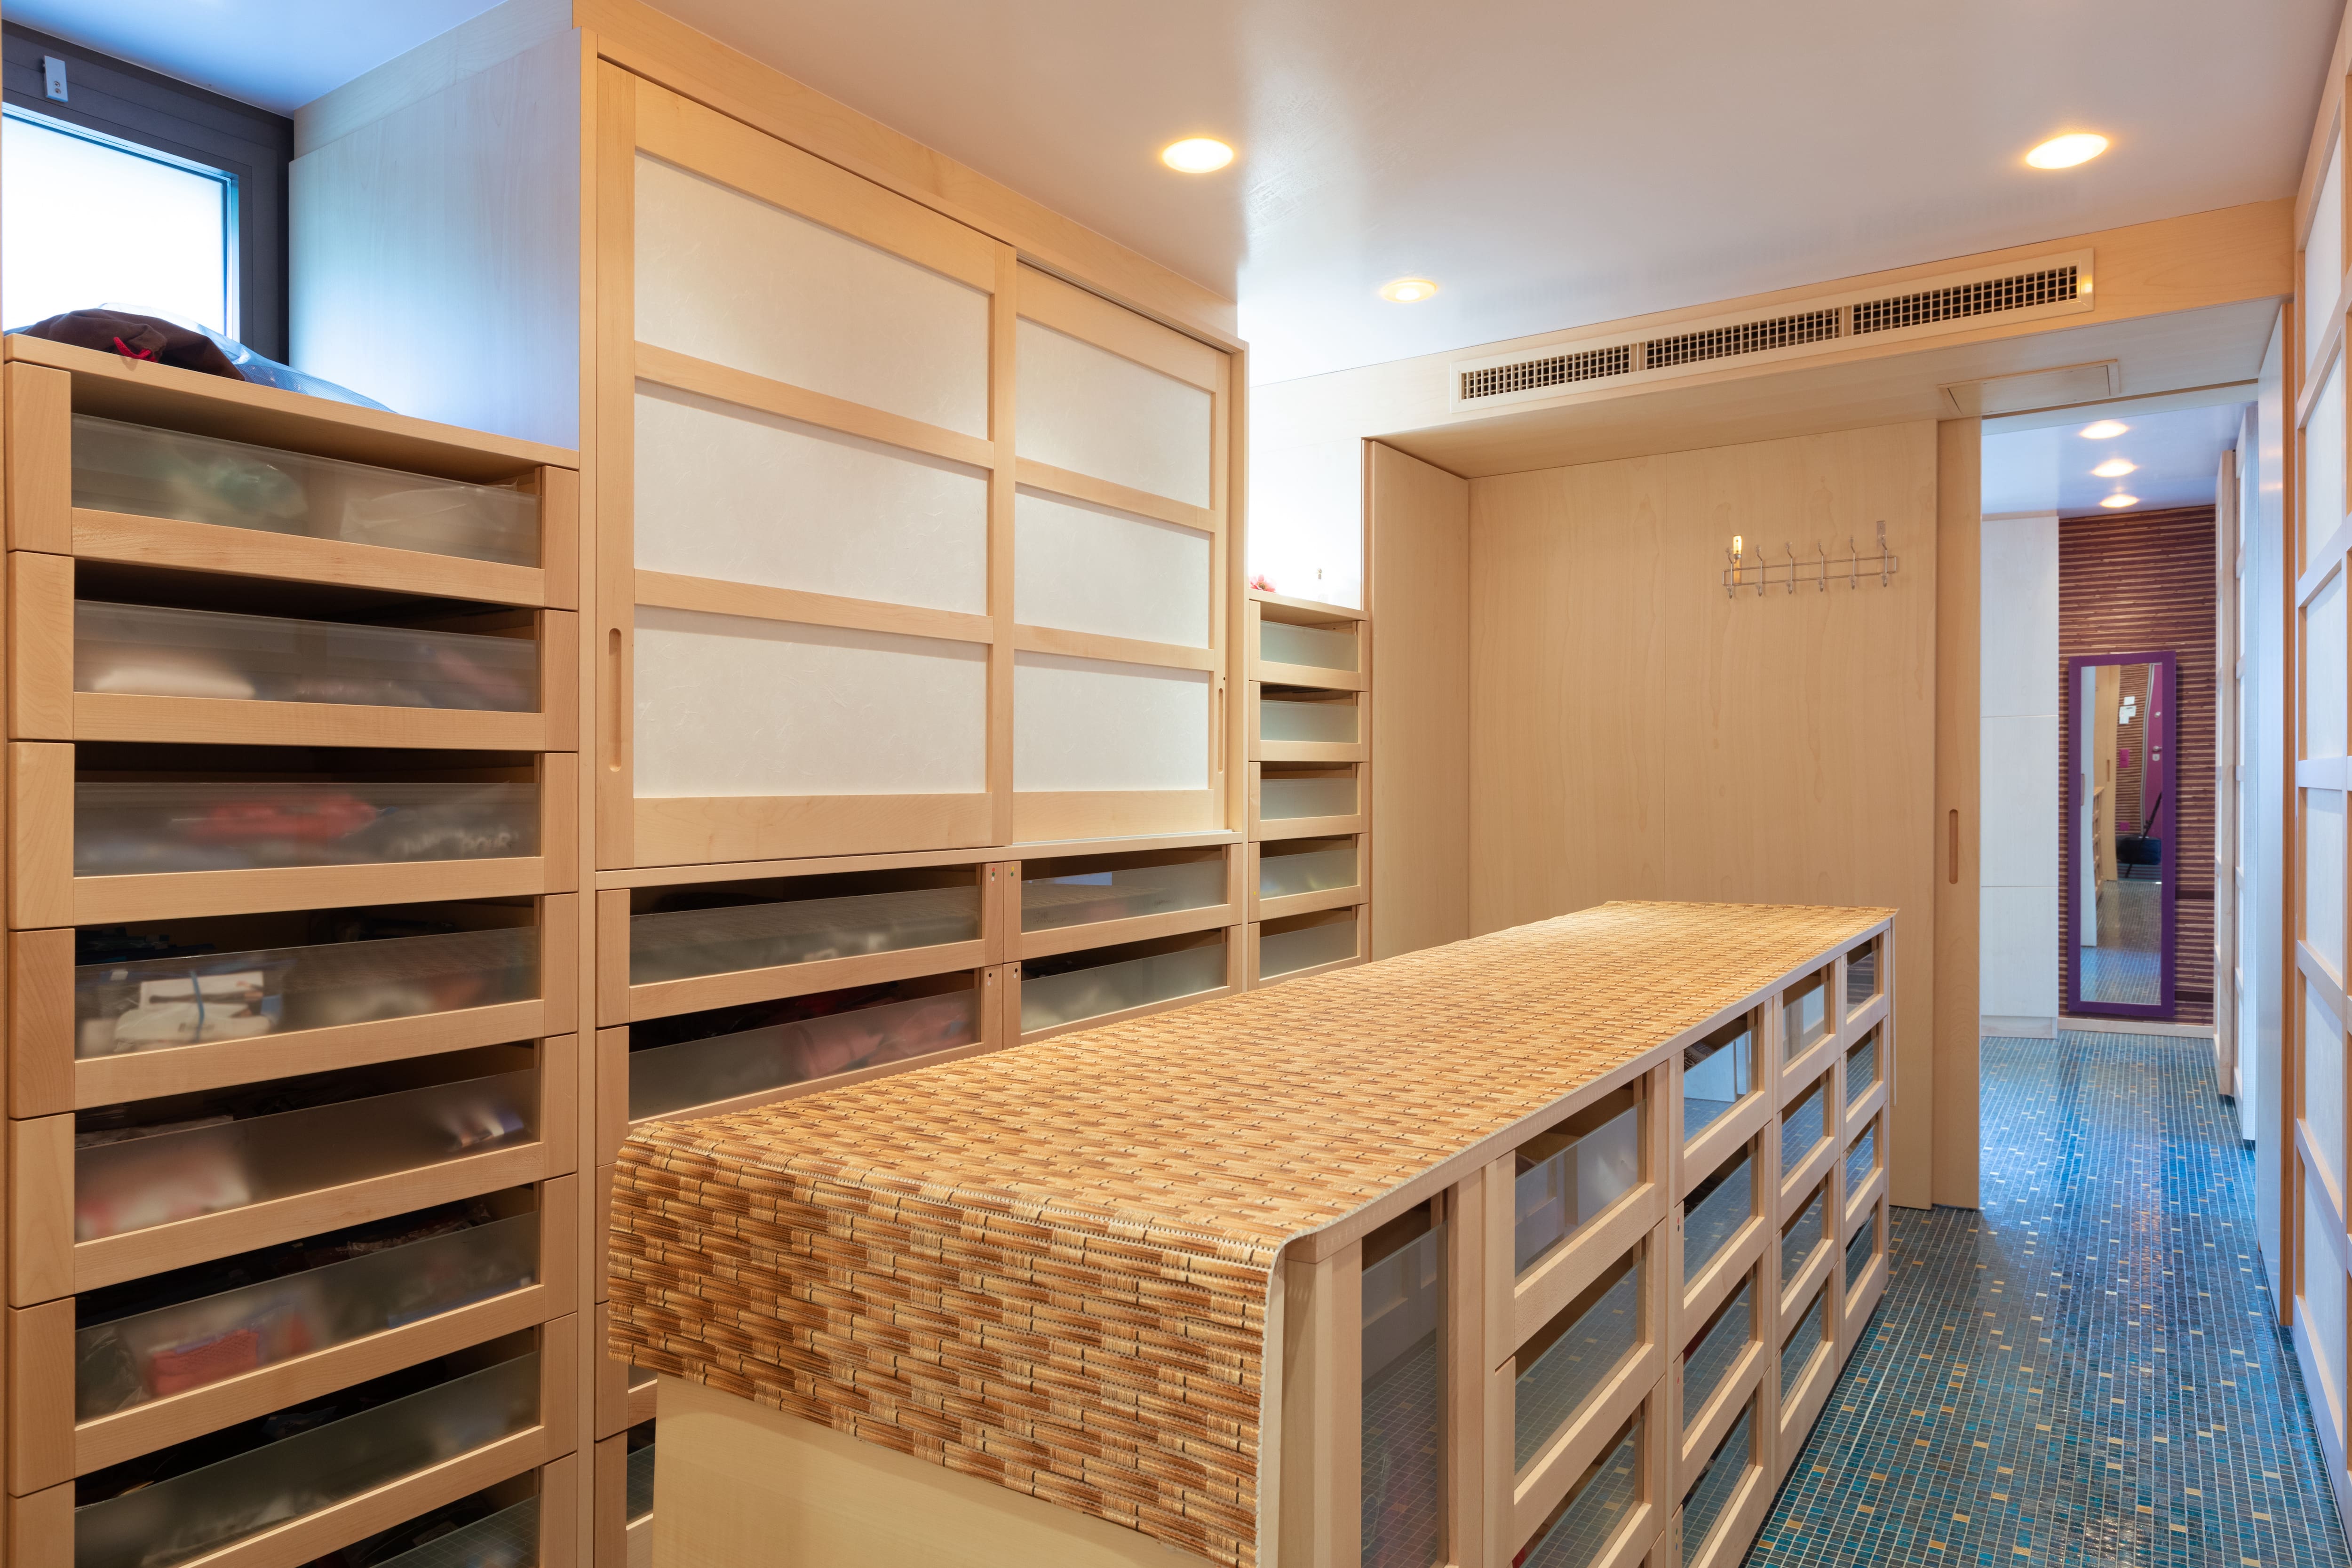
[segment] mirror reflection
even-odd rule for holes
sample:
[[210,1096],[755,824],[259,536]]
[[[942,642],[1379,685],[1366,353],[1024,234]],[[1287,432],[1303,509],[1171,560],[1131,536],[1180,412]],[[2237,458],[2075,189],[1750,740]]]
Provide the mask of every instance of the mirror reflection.
[[2176,872],[2167,828],[2171,782],[2167,728],[2168,663],[2144,658],[2136,661],[2084,663],[2076,670],[2079,746],[2075,868],[2076,872],[2077,1003],[2148,1008],[2166,1006],[2167,889]]

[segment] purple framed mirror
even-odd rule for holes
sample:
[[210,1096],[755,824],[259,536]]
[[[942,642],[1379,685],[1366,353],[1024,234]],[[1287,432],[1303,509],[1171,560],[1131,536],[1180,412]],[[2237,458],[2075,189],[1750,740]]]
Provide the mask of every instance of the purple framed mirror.
[[2175,1016],[2177,898],[2179,875],[2176,767],[2177,658],[2171,651],[2082,656],[2068,660],[2065,676],[2070,718],[2062,786],[2063,872],[2065,893],[2066,1009],[2074,1014],[2168,1020]]

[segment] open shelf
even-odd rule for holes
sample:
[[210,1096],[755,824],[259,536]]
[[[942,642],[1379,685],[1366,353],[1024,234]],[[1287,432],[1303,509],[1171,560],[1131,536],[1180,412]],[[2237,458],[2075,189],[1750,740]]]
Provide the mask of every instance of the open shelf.
[[1364,689],[1370,663],[1364,635],[1368,623],[1362,613],[1255,595],[1251,597],[1251,676],[1265,684],[1352,690]]

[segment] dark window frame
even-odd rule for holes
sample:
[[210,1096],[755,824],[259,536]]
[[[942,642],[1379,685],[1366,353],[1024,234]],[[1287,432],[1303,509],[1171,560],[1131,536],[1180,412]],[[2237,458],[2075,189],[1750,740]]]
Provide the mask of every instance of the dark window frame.
[[[236,183],[237,283],[240,340],[260,353],[283,362],[288,353],[288,182],[294,141],[292,120],[11,22],[0,23],[0,103],[221,171]],[[58,56],[68,63],[68,100],[60,104],[44,96],[44,56]]]

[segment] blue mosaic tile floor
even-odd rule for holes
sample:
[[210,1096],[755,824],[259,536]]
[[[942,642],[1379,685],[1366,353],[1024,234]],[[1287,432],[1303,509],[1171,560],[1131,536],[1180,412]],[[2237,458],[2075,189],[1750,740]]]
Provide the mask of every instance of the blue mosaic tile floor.
[[1988,1037],[1982,1045],[1983,1210],[1893,1211],[1892,1283],[1746,1561],[1754,1567],[1833,1564],[2145,1564],[2173,1568],[2343,1568],[2348,1559],[2289,1342],[2277,1329],[2255,1242],[2252,1161],[2213,1089],[2210,1045],[2200,1039],[2062,1032],[2055,1041]]

